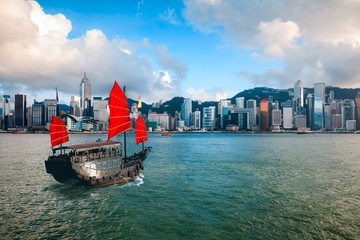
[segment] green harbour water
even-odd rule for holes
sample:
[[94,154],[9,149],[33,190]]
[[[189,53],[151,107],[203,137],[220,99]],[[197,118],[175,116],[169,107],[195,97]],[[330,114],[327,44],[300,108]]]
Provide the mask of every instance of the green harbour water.
[[[360,135],[352,134],[176,134],[169,136],[150,134],[147,144],[154,148],[145,162],[141,177],[130,183],[99,188],[90,188],[62,185],[46,173],[44,161],[51,152],[49,134],[0,134],[0,239],[360,239]],[[69,134],[71,144],[90,142],[99,138],[106,139],[107,135],[97,134]],[[132,134],[128,134],[128,153],[140,151]]]

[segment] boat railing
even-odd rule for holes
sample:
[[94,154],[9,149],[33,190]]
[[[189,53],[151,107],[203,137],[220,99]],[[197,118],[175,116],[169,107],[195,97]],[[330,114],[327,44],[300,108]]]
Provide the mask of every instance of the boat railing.
[[121,150],[119,149],[114,149],[114,150],[102,152],[92,153],[86,154],[86,153],[82,155],[72,156],[70,158],[71,162],[75,162],[76,163],[92,161],[92,160],[105,158],[112,157],[121,156]]

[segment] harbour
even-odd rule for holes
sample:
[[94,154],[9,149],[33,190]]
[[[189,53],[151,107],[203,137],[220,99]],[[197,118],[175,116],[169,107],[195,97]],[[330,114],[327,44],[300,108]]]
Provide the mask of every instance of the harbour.
[[[0,163],[2,171],[0,182],[0,232],[3,239],[95,238],[110,239],[257,239],[302,239],[306,238],[335,239],[353,239],[359,236],[359,218],[357,211],[360,201],[359,189],[360,169],[358,144],[359,134],[309,134],[305,135],[289,134],[175,134],[170,137],[163,137],[159,134],[150,134],[149,137],[153,150],[144,164],[145,170],[133,182],[98,188],[93,188],[64,185],[55,181],[51,175],[45,173],[44,161],[51,152],[48,146],[51,137],[41,134],[1,134],[0,139],[1,152]],[[76,134],[69,136],[70,144],[79,144],[106,138],[106,134]],[[138,152],[141,147],[129,141],[128,146],[129,153]]]

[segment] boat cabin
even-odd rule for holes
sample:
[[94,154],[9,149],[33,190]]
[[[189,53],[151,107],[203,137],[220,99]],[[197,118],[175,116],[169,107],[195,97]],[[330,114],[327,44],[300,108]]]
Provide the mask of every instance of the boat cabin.
[[90,143],[65,146],[53,149],[53,156],[48,157],[53,159],[51,160],[59,159],[63,159],[64,161],[68,160],[74,163],[78,163],[87,162],[99,159],[116,157],[118,158],[122,157],[121,142],[109,141],[104,141],[100,142],[96,142]]

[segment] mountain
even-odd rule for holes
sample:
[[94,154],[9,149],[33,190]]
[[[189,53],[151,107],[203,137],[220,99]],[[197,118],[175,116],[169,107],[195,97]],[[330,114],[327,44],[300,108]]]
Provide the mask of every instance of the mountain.
[[285,102],[287,100],[292,98],[293,97],[289,94],[292,92],[292,89],[282,90],[264,87],[257,87],[257,88],[245,90],[235,95],[234,97],[230,98],[232,104],[236,104],[236,98],[240,97],[244,97],[245,98],[245,102],[250,99],[254,99],[258,102],[259,102],[263,99],[267,99],[271,96],[273,97],[273,101]]

